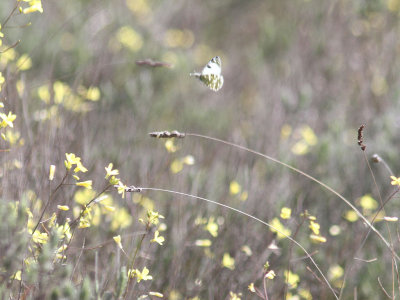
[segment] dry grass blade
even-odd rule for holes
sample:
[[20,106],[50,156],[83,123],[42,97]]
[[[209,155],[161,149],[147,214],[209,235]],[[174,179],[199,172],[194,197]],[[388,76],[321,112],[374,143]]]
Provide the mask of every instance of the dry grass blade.
[[202,197],[197,196],[181,192],[170,190],[158,188],[144,187],[139,188],[143,191],[153,191],[164,192],[188,197],[196,199],[217,205],[236,212],[252,219],[268,227],[273,229],[281,234],[287,238],[293,243],[299,247],[306,255],[310,260],[319,273],[330,290],[336,299],[339,299],[336,293],[325,276],[312,257],[304,247],[298,242],[278,229],[266,222],[254,216],[240,210],[224,204]]
[[186,136],[189,136],[203,138],[209,140],[218,142],[235,148],[243,150],[262,157],[288,168],[295,172],[300,174],[306,177],[320,185],[327,190],[334,194],[338,197],[350,207],[365,223],[369,228],[377,234],[379,238],[383,241],[385,245],[390,251],[396,259],[400,261],[400,257],[396,254],[389,243],[377,229],[370,223],[352,203],[332,188],[327,185],[314,177],[294,167],[276,159],[272,157],[246,147],[216,138],[194,133],[186,133]]

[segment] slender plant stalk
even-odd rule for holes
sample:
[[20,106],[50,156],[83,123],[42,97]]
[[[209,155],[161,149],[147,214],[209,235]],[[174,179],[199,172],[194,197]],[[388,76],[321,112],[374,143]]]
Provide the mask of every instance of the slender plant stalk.
[[263,280],[263,284],[264,290],[265,300],[268,300],[268,295],[267,291],[266,282],[265,274],[264,273]]
[[[380,202],[382,208],[381,209],[384,213],[386,215],[381,194],[374,174],[365,151],[363,151],[364,157],[365,160],[369,169],[371,175],[373,179],[374,184],[377,191]],[[396,276],[398,280],[398,286],[400,290],[399,274],[398,273],[398,265],[392,253],[392,294],[394,298],[395,276],[394,272],[396,269]],[[385,224],[388,232],[390,244],[393,249],[393,241],[392,236],[389,225],[386,221]]]
[[289,236],[285,234],[273,226],[266,222],[254,216],[240,210],[224,204],[205,198],[185,193],[176,191],[158,188],[153,188],[149,187],[143,188],[142,187],[139,189],[143,190],[163,192],[184,196],[196,199],[217,205],[236,212],[254,220],[274,230],[289,239],[293,243],[299,247],[306,255],[321,275],[330,290],[336,299],[339,299],[329,282],[307,250],[298,242]]
[[283,166],[290,169],[295,172],[300,174],[306,177],[320,185],[327,190],[334,194],[347,204],[351,209],[355,211],[358,216],[373,230],[384,243],[389,250],[390,250],[392,254],[396,259],[400,260],[400,257],[396,254],[391,246],[379,231],[370,223],[352,203],[332,188],[327,185],[314,177],[294,167],[276,159],[272,157],[246,147],[216,138],[199,134],[193,133],[186,133],[186,136],[190,136],[202,138],[218,142],[236,148],[246,151],[265,158]]
[[19,1],[16,1],[16,3],[13,9],[6,19],[5,20],[1,25],[2,28],[4,28],[7,23],[10,19],[17,9],[19,5]]
[[[286,283],[284,287],[284,300],[286,300],[288,286],[291,266],[291,260],[293,249],[293,243],[291,243],[289,248],[288,263],[288,275],[286,279]],[[293,239],[295,239],[300,229],[304,223],[306,219],[305,215],[302,219],[301,223],[297,226],[296,230],[293,235]]]
[[[371,223],[373,223],[385,205],[400,191],[400,187],[399,187],[394,191],[393,191],[385,201],[381,205],[375,214],[371,221]],[[356,251],[355,250],[354,256],[357,256],[357,254],[364,246],[367,240],[372,229],[370,227],[368,231],[365,235],[362,241],[362,242]],[[344,288],[344,284],[346,281],[346,279],[353,266],[354,265],[350,265],[350,268],[347,268],[344,274],[342,285],[339,296],[339,299],[341,299],[343,292]]]
[[70,223],[70,227],[71,226],[80,221],[80,220],[84,214],[87,208],[97,199],[104,193],[113,185],[109,184],[105,187],[105,188],[91,199],[84,207],[81,211],[80,215]]
[[[132,260],[130,264],[130,268],[128,270],[130,269],[133,270],[134,266],[137,256],[138,253],[141,248],[143,241],[147,234],[149,229],[149,225],[146,226],[146,231],[142,236],[135,250]],[[128,278],[128,281],[125,292],[124,299],[127,299],[127,296],[129,291],[131,280],[130,275]]]
[[50,195],[44,208],[37,223],[34,228],[31,235],[33,236],[33,235],[37,229],[40,224],[45,212],[53,198],[53,197],[63,184],[66,179],[68,175],[68,170],[67,170],[64,176],[59,184]]

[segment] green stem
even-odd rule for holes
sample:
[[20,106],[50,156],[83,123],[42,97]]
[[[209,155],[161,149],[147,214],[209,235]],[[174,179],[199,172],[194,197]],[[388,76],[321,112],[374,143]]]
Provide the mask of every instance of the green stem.
[[[130,268],[127,270],[133,270],[134,266],[137,256],[138,253],[141,248],[144,239],[148,233],[149,229],[149,224],[147,224],[146,227],[146,231],[142,236],[135,250],[132,260],[130,264]],[[128,278],[128,281],[124,296],[124,300],[127,297],[130,285],[131,279],[130,275]]]
[[35,232],[40,224],[45,212],[53,198],[53,197],[59,189],[63,184],[68,175],[69,171],[67,170],[63,178],[59,184],[55,189],[50,195],[46,204],[41,214],[39,219],[32,232],[32,237]]

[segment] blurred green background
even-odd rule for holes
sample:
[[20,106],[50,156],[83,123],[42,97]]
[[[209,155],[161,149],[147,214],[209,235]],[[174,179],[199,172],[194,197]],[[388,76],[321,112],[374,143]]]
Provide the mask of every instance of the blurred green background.
[[[373,216],[379,202],[378,189],[385,200],[392,191],[388,170],[381,164],[371,164],[377,183],[376,188],[364,156],[357,143],[357,128],[365,123],[364,140],[368,160],[375,153],[379,154],[396,174],[400,164],[398,159],[400,118],[399,110],[400,66],[397,59],[400,49],[400,0],[317,1],[313,0],[271,1],[207,0],[200,1],[126,0],[66,1],[42,0],[44,13],[16,14],[3,29],[3,48],[21,40],[16,47],[0,55],[0,66],[8,84],[0,93],[6,108],[16,114],[14,143],[2,141],[2,148],[13,146],[12,151],[1,153],[2,199],[7,202],[27,200],[36,220],[41,210],[35,207],[35,199],[47,199],[49,191],[48,170],[51,163],[56,165],[56,182],[63,177],[65,153],[77,153],[88,170],[83,179],[93,179],[93,188],[99,191],[103,185],[104,169],[111,161],[119,170],[121,180],[128,185],[169,189],[201,196],[235,207],[268,222],[279,217],[282,206],[292,208],[292,218],[280,221],[294,233],[299,228],[295,238],[309,251],[338,292],[343,278],[334,272],[334,268],[344,270],[354,263],[346,282],[343,299],[352,299],[355,289],[359,299],[381,299],[386,298],[378,282],[378,276],[387,292],[392,290],[391,255],[376,235],[372,233],[358,257],[366,260],[378,258],[373,262],[354,261],[353,257],[367,230],[362,221],[352,221],[347,204],[308,179],[265,159],[214,142],[192,137],[173,141],[173,145],[148,137],[149,132],[159,130],[176,130],[218,137],[272,156],[306,172],[332,187],[356,205],[367,217]],[[143,198],[165,217],[165,245],[158,247],[148,244],[141,250],[140,269],[146,264],[154,280],[136,285],[132,298],[153,289],[162,292],[166,299],[229,299],[229,292],[242,293],[242,299],[257,298],[246,287],[252,282],[262,290],[263,265],[268,260],[278,277],[268,283],[269,299],[283,299],[288,259],[292,260],[292,271],[300,276],[298,287],[288,289],[294,299],[307,299],[306,290],[316,299],[333,299],[333,295],[306,267],[314,268],[288,240],[278,238],[268,229],[241,215],[190,198],[151,191],[122,199],[114,191],[110,191],[117,213],[130,215],[121,217],[102,215],[98,223],[78,233],[74,239],[70,262],[78,265],[72,280],[77,286],[86,275],[94,281],[94,251],[85,251],[77,261],[84,238],[86,247],[100,244],[118,234],[122,234],[125,250],[130,253],[137,243],[137,236],[123,236],[143,230],[138,219],[147,208]],[[98,249],[100,291],[111,290],[117,274],[115,247],[112,243]],[[216,54],[222,58],[223,89],[215,93],[188,74],[200,70]],[[318,244],[310,242],[310,230],[299,215],[306,210],[316,217],[326,242]],[[76,205],[76,188],[64,186],[48,212],[56,210],[57,204]],[[140,66],[135,61],[149,58],[171,64],[172,68]],[[218,225],[218,236],[214,237],[203,226],[199,218],[214,219]],[[0,1],[0,17],[4,21],[16,3],[12,1]],[[398,196],[385,207],[389,216],[398,216]],[[236,260],[233,270],[220,265],[225,252]],[[27,54],[31,65],[16,72],[17,60]],[[212,239],[211,247],[196,247],[195,240]],[[362,205],[360,198],[370,193],[372,205]],[[389,239],[383,221],[375,225]],[[272,251],[267,248],[275,240],[280,251]],[[241,249],[246,245],[252,249],[252,255],[248,256]],[[392,235],[396,237],[397,223],[391,224]],[[72,210],[62,217],[73,218]]]

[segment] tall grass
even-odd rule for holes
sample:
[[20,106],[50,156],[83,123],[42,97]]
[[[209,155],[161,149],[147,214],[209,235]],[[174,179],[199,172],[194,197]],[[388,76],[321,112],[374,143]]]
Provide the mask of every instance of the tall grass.
[[[100,1],[10,1],[0,2],[0,118],[1,193],[0,215],[0,299],[19,299],[274,299],[395,299],[399,296],[397,203],[400,181],[397,177],[399,139],[397,135],[399,66],[396,60],[399,5],[394,1],[381,2],[245,1],[203,2],[134,0]],[[224,85],[216,94],[188,76],[216,55],[221,56]],[[163,140],[149,139],[146,133],[154,128],[182,128],[186,132],[166,131],[150,134]]]

